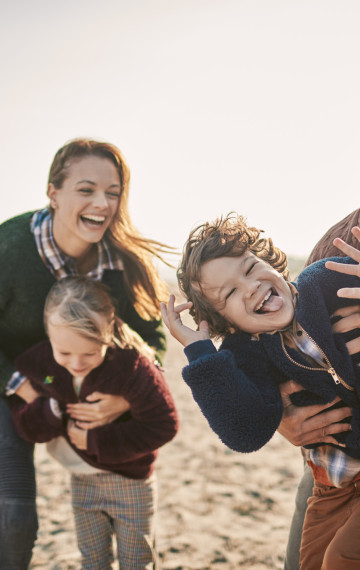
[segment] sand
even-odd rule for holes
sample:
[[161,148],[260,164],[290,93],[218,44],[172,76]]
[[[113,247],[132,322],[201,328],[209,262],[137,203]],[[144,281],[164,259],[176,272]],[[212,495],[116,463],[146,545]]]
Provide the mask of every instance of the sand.
[[[181,368],[186,362],[182,347],[173,339],[169,337],[169,347],[165,363],[167,379],[176,400],[180,415],[181,428],[176,438],[161,449],[157,465],[159,492],[159,507],[157,523],[158,548],[162,570],[228,570],[238,568],[257,570],[282,569],[289,528],[297,485],[302,471],[302,461],[299,449],[292,446],[278,434],[260,451],[247,455],[231,452],[210,429],[181,377]],[[37,476],[40,528],[30,569],[63,570],[77,570],[81,568],[77,549],[71,510],[68,473],[48,456],[43,445],[37,445],[35,456]]]

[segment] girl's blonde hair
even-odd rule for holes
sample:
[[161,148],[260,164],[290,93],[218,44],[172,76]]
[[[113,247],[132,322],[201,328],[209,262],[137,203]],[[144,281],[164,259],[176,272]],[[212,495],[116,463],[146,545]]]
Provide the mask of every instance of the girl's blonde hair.
[[59,281],[52,287],[47,296],[44,311],[44,319],[45,329],[48,333],[48,324],[55,326],[66,326],[82,336],[101,345],[112,346],[116,345],[122,348],[134,348],[138,352],[153,361],[155,360],[154,352],[137,333],[116,316],[115,309],[107,289],[101,282],[95,281],[83,276],[67,277]]
[[263,230],[248,226],[244,217],[230,212],[226,217],[221,217],[212,222],[205,223],[195,228],[191,233],[184,247],[182,259],[177,272],[179,287],[185,298],[193,303],[190,313],[198,325],[203,319],[208,322],[211,336],[223,338],[233,330],[233,326],[211,306],[201,288],[200,278],[202,265],[208,261],[222,257],[234,257],[241,256],[248,250],[261,259],[267,262],[289,281],[289,272],[287,268],[287,259],[285,253],[275,246],[270,238],[261,238]]
[[115,166],[119,174],[121,190],[118,209],[114,219],[106,234],[110,242],[120,251],[124,266],[124,280],[126,289],[130,299],[141,316],[146,319],[160,318],[160,302],[168,299],[168,292],[165,284],[160,278],[154,266],[153,261],[154,256],[163,261],[162,254],[173,252],[171,248],[159,242],[144,238],[134,226],[131,220],[128,208],[128,202],[130,178],[130,171],[125,159],[121,152],[115,145],[108,143],[86,138],[78,138],[70,141],[57,151],[50,168],[48,179],[48,184],[52,183],[56,189],[61,189],[69,173],[69,169],[72,163],[85,157],[94,156],[110,160]]

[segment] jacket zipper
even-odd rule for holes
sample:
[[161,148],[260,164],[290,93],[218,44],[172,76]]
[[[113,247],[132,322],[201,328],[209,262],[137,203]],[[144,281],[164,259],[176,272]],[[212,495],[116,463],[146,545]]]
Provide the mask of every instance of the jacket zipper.
[[[303,331],[310,339],[315,345],[324,358],[328,368],[324,368],[332,377],[336,385],[341,384],[347,389],[354,392],[355,388],[346,383],[336,372],[332,366],[327,356],[310,335],[299,325]],[[282,333],[280,333],[281,343],[283,350],[290,361],[296,365],[304,369],[312,371],[318,371],[323,369],[321,368],[309,367],[298,363],[289,355],[285,347],[284,341]]]

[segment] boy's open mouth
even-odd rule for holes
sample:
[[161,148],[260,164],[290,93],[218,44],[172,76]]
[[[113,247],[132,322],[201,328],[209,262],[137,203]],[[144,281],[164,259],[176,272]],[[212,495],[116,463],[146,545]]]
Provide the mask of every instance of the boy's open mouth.
[[256,307],[255,311],[257,314],[261,314],[274,312],[278,310],[282,307],[283,303],[282,298],[278,294],[276,290],[272,288],[266,295],[261,303]]
[[105,216],[93,215],[81,215],[80,217],[83,222],[89,225],[99,226],[103,225],[103,224],[105,220]]

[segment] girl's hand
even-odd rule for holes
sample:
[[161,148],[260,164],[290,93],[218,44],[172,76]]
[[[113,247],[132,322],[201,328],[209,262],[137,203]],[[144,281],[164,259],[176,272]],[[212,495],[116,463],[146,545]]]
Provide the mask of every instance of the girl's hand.
[[87,403],[67,404],[66,409],[72,419],[76,420],[76,425],[83,429],[92,429],[112,422],[124,413],[130,409],[130,405],[128,401],[120,395],[116,395],[104,394],[100,392],[94,392],[86,397]]
[[161,311],[163,320],[173,337],[177,339],[183,346],[186,346],[200,340],[206,340],[210,338],[208,325],[206,321],[200,322],[199,329],[196,331],[183,324],[180,315],[183,311],[191,308],[192,304],[191,302],[181,304],[175,307],[175,296],[170,294],[168,305],[161,303]]
[[40,394],[33,388],[29,380],[25,379],[16,391],[16,395],[23,399],[27,404],[31,403],[38,398]]
[[73,445],[79,449],[83,450],[87,450],[87,436],[88,430],[79,428],[75,422],[69,419],[67,426],[67,432],[70,440]]
[[[329,261],[325,264],[327,268],[344,274],[353,275],[360,277],[360,251],[339,238],[336,238],[333,243],[338,249],[358,263],[354,265],[342,264],[344,263]],[[347,298],[360,299],[360,287],[353,287],[351,288],[343,288],[338,290],[338,296]],[[360,227],[355,227],[351,229],[353,234],[360,243]]]

